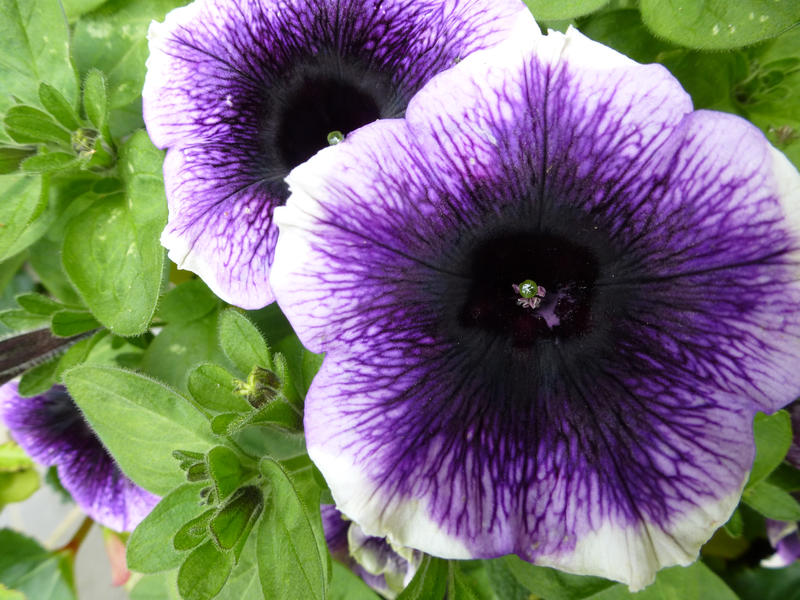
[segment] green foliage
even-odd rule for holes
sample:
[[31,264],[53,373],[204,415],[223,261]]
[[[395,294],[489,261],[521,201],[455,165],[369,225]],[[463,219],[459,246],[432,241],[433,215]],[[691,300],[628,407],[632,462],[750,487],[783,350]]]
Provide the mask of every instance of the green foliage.
[[555,2],[551,0],[523,0],[537,20],[561,20],[570,19],[588,14],[594,12],[609,3],[609,0],[566,0]]
[[0,533],[0,584],[24,594],[30,600],[76,600],[72,578],[70,560],[67,554],[47,551],[34,540],[9,529],[2,529]]
[[765,481],[761,481],[745,490],[742,497],[743,502],[767,518],[780,521],[800,521],[800,503],[788,492],[775,485]]
[[531,592],[551,600],[573,600],[590,597],[614,584],[610,581],[595,577],[587,577],[569,574],[550,568],[536,566],[522,560],[515,556],[509,556],[504,559],[506,569],[516,579],[519,584]]
[[122,148],[120,164],[125,191],[108,196],[101,202],[95,202],[85,211],[72,219],[66,229],[62,257],[64,268],[72,283],[97,319],[115,333],[126,336],[139,334],[145,331],[154,313],[161,285],[165,253],[158,240],[166,221],[166,206],[161,173],[162,153],[154,148],[144,132],[138,132]]
[[34,493],[39,487],[40,481],[33,462],[18,445],[12,442],[0,443],[0,510],[6,504],[23,501]]
[[665,569],[659,572],[654,583],[637,593],[631,593],[623,584],[617,584],[589,597],[593,600],[625,600],[629,598],[637,600],[682,600],[691,599],[738,600],[736,595],[725,583],[722,579],[713,572],[702,562],[698,561],[687,567],[673,567]]
[[399,595],[397,600],[423,600],[444,598],[447,591],[448,562],[446,560],[426,555],[422,560],[413,579]]
[[246,316],[234,309],[228,309],[221,314],[219,325],[219,337],[221,346],[225,354],[241,374],[249,374],[254,366],[260,366],[268,369],[272,367],[272,362],[269,350],[263,338],[258,330]]
[[791,420],[788,412],[782,410],[770,415],[760,413],[756,414],[753,425],[756,454],[746,487],[751,488],[763,480],[773,472],[783,460],[792,442],[792,429]]
[[[15,100],[29,104],[37,104],[39,100],[39,87],[41,82],[45,82],[60,93],[70,105],[74,106],[77,100],[77,83],[69,52],[69,32],[59,0],[41,0],[34,2],[27,0],[0,0],[0,49],[0,80],[3,84],[0,100],[0,114],[5,113]],[[0,142],[5,137],[0,132]]]
[[204,452],[214,445],[215,439],[206,420],[187,399],[165,386],[141,375],[117,368],[82,365],[65,372],[64,379],[70,393],[106,447],[110,450],[125,473],[136,483],[158,495],[165,495],[183,482],[183,474],[170,456],[175,447],[194,451]]
[[23,235],[41,213],[43,208],[42,183],[41,177],[36,175],[1,175],[0,180],[0,196],[4,199],[0,206],[0,220],[3,224],[3,234],[0,238],[0,260],[4,260],[24,250],[27,245],[23,240]]
[[146,34],[152,20],[161,21],[168,11],[178,6],[186,4],[186,0],[108,0],[96,11],[79,20],[75,25],[72,42],[74,58],[79,71],[84,74],[95,68],[100,70],[107,76],[107,85],[110,131],[116,139],[144,126],[141,113],[141,94],[145,73],[145,63],[148,53]]
[[300,495],[294,481],[279,463],[266,457],[260,464],[261,473],[266,479],[269,491],[265,499],[264,513],[258,528],[257,541],[258,571],[264,597],[280,597],[286,600],[325,600],[329,584],[330,561],[325,542],[318,510],[311,511]]
[[777,0],[738,0],[734,3],[715,0],[672,0],[668,3],[661,0],[640,0],[640,6],[644,22],[658,35],[673,42],[693,48],[710,49],[728,49],[752,44],[779,35],[800,21],[800,3]]
[[185,554],[174,548],[172,540],[176,532],[186,523],[193,520],[205,511],[207,507],[201,504],[199,493],[206,484],[202,482],[182,484],[163,497],[161,501],[136,529],[129,539],[126,555],[129,568],[142,573],[155,573],[176,568],[181,564]]

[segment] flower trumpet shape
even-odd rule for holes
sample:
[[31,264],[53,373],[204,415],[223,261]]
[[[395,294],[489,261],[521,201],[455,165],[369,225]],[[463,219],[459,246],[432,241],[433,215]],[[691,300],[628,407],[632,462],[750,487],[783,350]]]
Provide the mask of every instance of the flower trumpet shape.
[[200,0],[169,13],[164,23],[154,23],[149,31],[150,54],[143,94],[143,109],[148,131],[155,145],[169,150],[163,167],[170,215],[161,240],[178,266],[195,272],[224,300],[245,308],[257,308],[274,301],[268,278],[277,233],[271,212],[289,196],[284,178],[292,168],[355,129],[378,118],[402,116],[411,97],[431,77],[476,50],[496,44],[517,21],[532,23],[531,15],[519,0]]
[[45,466],[55,466],[62,484],[83,511],[101,525],[117,531],[132,531],[158,502],[159,498],[139,487],[126,477],[84,419],[76,405],[63,386],[55,386],[43,394],[28,398],[19,396],[17,382],[10,382],[0,387],[0,418],[7,426],[16,442],[36,461]]
[[433,78],[408,106],[405,118],[372,123],[298,167],[287,177],[293,195],[274,215],[281,232],[270,279],[278,301],[307,348],[327,354],[306,398],[305,429],[309,453],[329,483],[336,505],[369,535],[389,537],[393,543],[449,558],[490,557],[514,553],[534,563],[626,582],[634,590],[647,585],[661,566],[692,563],[700,547],[735,508],[754,456],[752,420],[757,410],[772,412],[800,393],[800,174],[754,127],[736,116],[694,109],[678,83],[662,66],[638,64],[572,30],[541,36],[533,27]]

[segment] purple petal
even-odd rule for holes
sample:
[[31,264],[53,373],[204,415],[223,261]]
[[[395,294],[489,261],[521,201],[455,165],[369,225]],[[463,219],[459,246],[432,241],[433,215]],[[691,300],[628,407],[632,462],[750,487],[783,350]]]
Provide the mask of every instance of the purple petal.
[[[735,508],[753,458],[752,419],[757,410],[776,410],[800,392],[800,287],[797,282],[800,176],[751,124],[732,115],[692,110],[687,96],[663,67],[639,65],[571,30],[567,34],[519,35],[495,49],[475,54],[431,81],[410,103],[405,120],[382,121],[363,128],[294,170],[288,179],[293,193],[287,205],[274,211],[281,231],[270,280],[279,303],[306,346],[327,356],[307,395],[305,428],[309,452],[328,482],[338,507],[369,535],[386,536],[394,543],[450,558],[491,557],[512,553],[539,564],[621,580],[635,590],[651,582],[658,567],[695,561],[699,548]],[[530,277],[548,291],[538,308],[520,306],[513,286]]]
[[62,386],[57,386],[45,393],[31,398],[19,397],[17,382],[10,382],[0,388],[0,415],[17,443],[35,460],[44,466],[56,466],[61,483],[82,510],[97,522],[116,531],[131,531],[152,510],[159,498],[137,486],[125,476],[81,415],[79,410]]
[[164,23],[154,23],[150,30],[150,55],[143,95],[145,121],[155,145],[170,149],[164,171],[170,207],[169,222],[161,240],[178,266],[197,272],[222,299],[246,308],[258,308],[274,300],[267,280],[277,230],[271,224],[271,210],[284,203],[289,193],[282,180],[289,170],[328,144],[327,136],[332,130],[347,133],[378,118],[401,116],[410,98],[431,77],[475,51],[498,43],[518,19],[532,23],[530,14],[519,0],[326,0],[200,0],[169,13]]

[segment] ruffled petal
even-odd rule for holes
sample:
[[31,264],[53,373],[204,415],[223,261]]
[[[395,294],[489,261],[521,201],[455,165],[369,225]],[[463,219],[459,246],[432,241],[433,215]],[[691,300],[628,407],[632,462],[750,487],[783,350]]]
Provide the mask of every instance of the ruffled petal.
[[[271,277],[276,298],[306,347],[327,356],[307,395],[305,425],[309,453],[328,481],[338,507],[369,534],[449,558],[491,557],[513,552],[532,562],[623,581],[636,590],[648,584],[660,567],[694,561],[700,547],[735,508],[754,456],[751,422],[756,411],[783,407],[800,392],[800,324],[798,271],[800,176],[751,124],[734,116],[692,110],[686,95],[663,68],[639,65],[572,32],[520,38],[471,57],[431,81],[410,104],[405,118],[366,126],[294,170],[288,179],[293,195],[274,215],[281,231]],[[519,304],[515,285],[532,277],[548,289],[539,308]]]
[[143,109],[148,131],[156,146],[168,149],[164,174],[171,213],[162,241],[180,267],[197,272],[222,299],[245,308],[258,308],[273,301],[267,278],[277,232],[271,224],[271,211],[289,196],[283,178],[289,170],[327,144],[325,136],[334,131],[348,132],[377,118],[402,116],[409,99],[431,77],[474,51],[496,44],[516,22],[532,23],[531,15],[519,0],[358,0],[310,2],[306,0],[199,0],[169,13],[164,22],[150,25],[148,71],[143,92]]
[[0,388],[0,415],[17,443],[35,460],[44,466],[56,466],[61,483],[85,513],[99,523],[117,531],[131,531],[146,517],[160,498],[137,486],[125,476],[81,415],[78,409],[63,387],[57,386],[43,394],[29,398],[19,396],[17,382],[9,382]]

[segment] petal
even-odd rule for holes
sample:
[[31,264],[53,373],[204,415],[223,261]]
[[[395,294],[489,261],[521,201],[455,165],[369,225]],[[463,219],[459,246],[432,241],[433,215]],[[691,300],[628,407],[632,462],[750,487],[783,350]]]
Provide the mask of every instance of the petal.
[[271,224],[271,209],[283,203],[289,194],[282,180],[290,168],[318,150],[332,130],[350,131],[376,118],[402,115],[408,101],[428,78],[472,52],[495,44],[519,21],[535,27],[530,13],[518,0],[358,0],[311,2],[304,0],[199,0],[169,13],[164,22],[150,25],[150,54],[143,94],[143,110],[149,133],[157,147],[169,149],[164,173],[171,214],[162,241],[180,267],[197,272],[222,299],[245,308],[260,308],[274,299],[267,280],[277,231]]
[[161,236],[161,242],[169,251],[169,257],[178,267],[197,273],[217,295],[244,308],[259,308],[273,301],[268,276],[277,230],[272,226],[272,209],[282,201],[284,183],[262,178],[242,167],[249,160],[243,149],[234,151],[224,145],[206,144],[168,150],[164,165],[169,211],[168,224]]
[[131,531],[152,510],[159,498],[137,486],[125,476],[94,433],[83,419],[78,409],[63,387],[57,386],[41,395],[25,398],[18,395],[18,383],[10,382],[0,388],[0,415],[16,441],[33,459],[45,466],[56,466],[61,483],[85,513],[102,525],[118,531]]
[[[800,375],[790,367],[800,358],[800,296],[797,263],[800,176],[751,124],[733,116],[692,110],[686,95],[662,67],[641,66],[572,32],[531,39],[517,39],[469,58],[431,81],[409,105],[405,120],[383,121],[364,127],[295,169],[287,180],[293,195],[274,215],[281,231],[271,277],[276,298],[306,347],[327,355],[306,399],[305,429],[309,453],[326,478],[339,508],[371,535],[449,558],[490,557],[513,553],[539,564],[623,581],[636,590],[651,582],[658,568],[695,561],[700,547],[736,506],[754,455],[751,422],[756,410],[774,410],[798,396]],[[514,304],[510,285],[538,274],[512,273],[510,263],[554,276],[583,266],[591,271],[585,321],[569,330],[561,322],[575,317],[560,305],[541,318]],[[512,275],[497,298],[510,305],[480,307],[510,318],[485,327],[466,313],[476,280],[494,272]],[[478,260],[497,239],[513,251]],[[551,295],[570,296],[542,280]],[[517,324],[534,328],[518,339]]]

